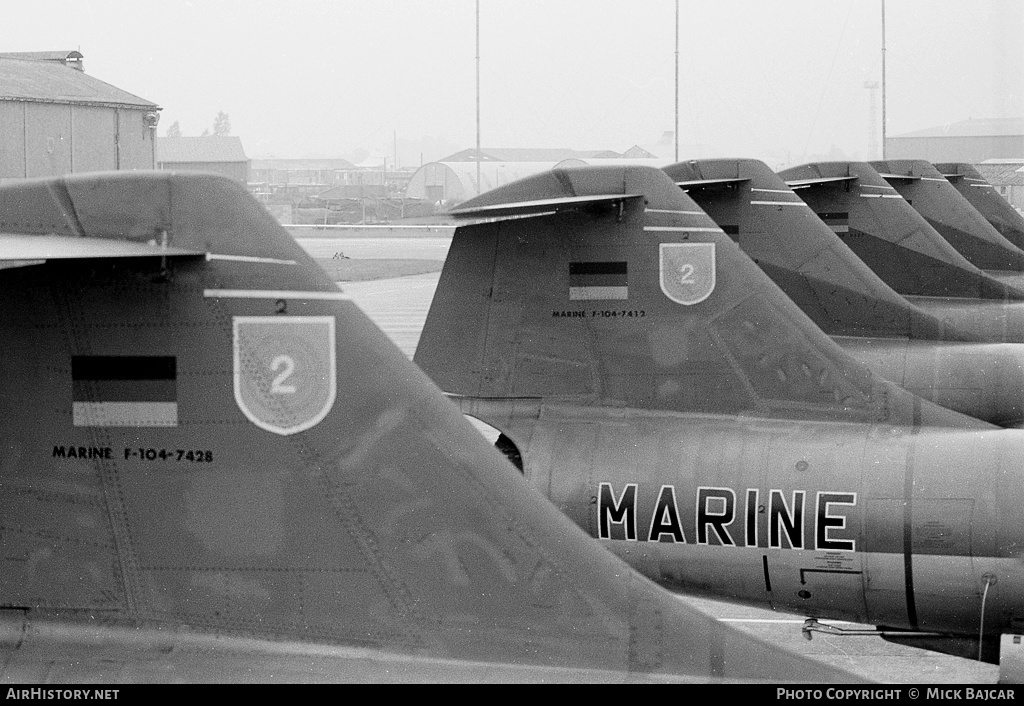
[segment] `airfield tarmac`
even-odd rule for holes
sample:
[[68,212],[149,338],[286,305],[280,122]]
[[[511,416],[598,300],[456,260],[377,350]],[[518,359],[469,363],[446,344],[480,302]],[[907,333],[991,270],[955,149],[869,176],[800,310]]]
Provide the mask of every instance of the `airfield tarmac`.
[[[802,636],[803,616],[697,598],[679,597],[682,601],[737,629],[789,650],[847,670],[866,679],[880,683],[917,685],[936,684],[995,684],[998,677],[998,666],[888,643],[876,636],[836,636],[817,634],[809,641]],[[372,319],[406,356],[412,358],[440,275],[435,272],[411,276],[358,282],[340,282],[339,286]],[[360,238],[301,238],[297,240],[315,257],[331,257],[333,252],[344,252],[347,257],[380,257],[444,259],[449,242],[447,238],[401,239],[379,239],[373,242],[354,242]],[[839,627],[874,629],[870,626],[835,622]]]

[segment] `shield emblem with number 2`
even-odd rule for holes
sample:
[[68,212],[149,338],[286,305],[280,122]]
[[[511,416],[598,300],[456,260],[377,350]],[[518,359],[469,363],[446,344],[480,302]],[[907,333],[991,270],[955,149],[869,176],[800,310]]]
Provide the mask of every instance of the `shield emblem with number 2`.
[[715,243],[660,243],[660,286],[665,295],[675,302],[685,305],[693,305],[703,301],[709,297],[715,288],[716,278]]
[[336,378],[335,319],[331,316],[281,316],[259,317],[235,316],[233,321],[234,375],[234,391],[237,404],[248,419],[260,428],[281,435],[295,434],[317,425],[332,408],[336,395]]

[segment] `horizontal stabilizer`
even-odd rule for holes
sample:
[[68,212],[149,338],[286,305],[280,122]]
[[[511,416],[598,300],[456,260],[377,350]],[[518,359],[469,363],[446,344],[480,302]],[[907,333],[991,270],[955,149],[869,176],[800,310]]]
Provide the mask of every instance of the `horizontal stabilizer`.
[[[173,262],[189,268],[200,262],[206,268],[215,260],[223,264],[225,275],[216,285],[219,290],[251,289],[251,284],[275,275],[282,266],[293,270],[316,265],[306,252],[284,233],[275,219],[240,186],[216,174],[124,171],[98,172],[43,179],[12,180],[0,186],[0,268],[8,269],[40,264],[83,260],[104,261],[115,267],[130,261],[132,268],[155,266],[162,270]],[[253,232],[273,232],[286,236],[254,240]],[[329,280],[323,288],[336,292],[336,286]],[[281,291],[301,290],[297,283]]]
[[798,189],[831,183],[838,183],[855,181],[859,177],[855,176],[841,176],[837,177],[827,177],[800,179],[786,180],[786,184],[792,189]]
[[891,180],[893,179],[905,181],[917,181],[922,180],[920,176],[903,175],[899,174],[885,173],[879,172],[879,176],[880,176],[887,180]]
[[600,195],[566,197],[487,205],[462,209],[456,209],[449,212],[450,215],[461,218],[497,218],[511,216],[543,215],[574,211],[593,206],[612,205],[641,198],[639,194],[604,194]]
[[107,258],[146,257],[192,257],[205,256],[206,252],[202,250],[162,246],[154,240],[147,243],[124,240],[111,240],[73,236],[0,233],[0,261]]
[[696,180],[678,181],[675,184],[685,190],[724,185],[730,185],[742,183],[749,181],[749,178],[740,178],[735,178],[701,179]]

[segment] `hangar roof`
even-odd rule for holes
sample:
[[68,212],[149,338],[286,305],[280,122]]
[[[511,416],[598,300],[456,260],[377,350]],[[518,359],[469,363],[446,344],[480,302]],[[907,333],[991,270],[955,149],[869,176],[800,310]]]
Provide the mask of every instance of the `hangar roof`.
[[244,151],[240,138],[236,136],[215,136],[173,137],[157,137],[157,162],[166,164],[171,163],[208,163],[221,162],[235,163],[249,161]]
[[6,52],[0,53],[0,58],[11,58],[31,60],[52,61],[64,62],[73,61],[78,61],[84,58],[82,54],[75,50],[62,50],[58,51],[18,52]]
[[[12,58],[0,55],[0,100],[130,107],[142,109],[160,109],[156,104],[117,88],[74,68],[41,56],[40,59]],[[40,55],[50,54],[43,51]]]

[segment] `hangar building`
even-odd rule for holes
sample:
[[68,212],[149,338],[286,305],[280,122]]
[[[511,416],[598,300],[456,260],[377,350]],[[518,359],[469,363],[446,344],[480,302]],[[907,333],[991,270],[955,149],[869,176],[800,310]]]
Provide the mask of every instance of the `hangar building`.
[[250,161],[245,152],[239,137],[235,136],[206,135],[189,137],[157,137],[157,168],[170,170],[213,172],[227,176],[244,184],[249,182]]
[[1024,117],[1011,118],[970,119],[907,133],[886,138],[886,159],[923,159],[933,162],[962,162],[976,164],[992,159],[1024,157]]
[[70,173],[107,170],[150,169],[155,168],[155,133],[160,106],[87,75],[83,68],[83,55],[76,51],[53,52],[0,53],[0,179],[53,176]]

